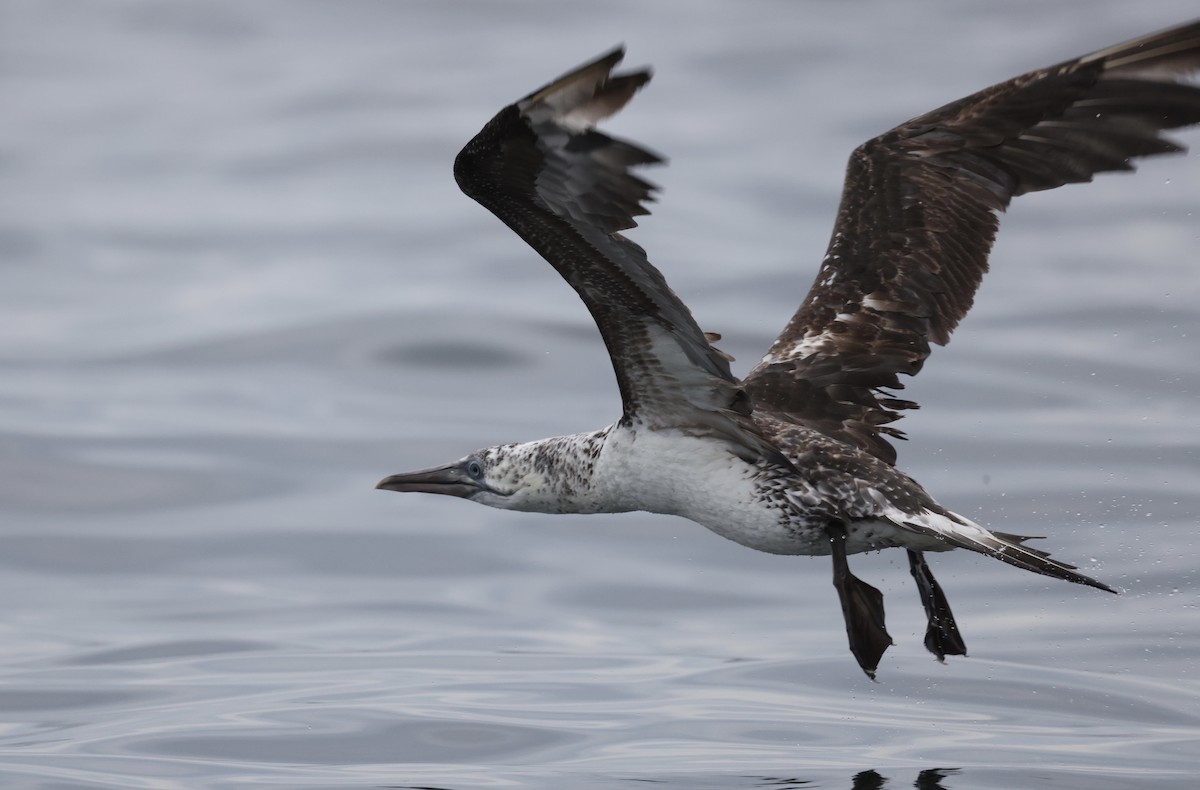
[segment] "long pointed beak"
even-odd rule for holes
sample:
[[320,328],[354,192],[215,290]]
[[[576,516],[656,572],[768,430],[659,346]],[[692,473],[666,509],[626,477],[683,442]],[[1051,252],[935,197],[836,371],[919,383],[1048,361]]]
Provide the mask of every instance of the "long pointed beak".
[[480,487],[462,471],[458,463],[389,476],[378,483],[375,488],[400,492],[422,492],[463,497],[467,497],[479,491]]

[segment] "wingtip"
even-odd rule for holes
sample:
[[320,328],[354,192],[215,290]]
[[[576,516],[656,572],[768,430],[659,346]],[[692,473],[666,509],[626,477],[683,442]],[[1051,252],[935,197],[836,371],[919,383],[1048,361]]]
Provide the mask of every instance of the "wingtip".
[[532,92],[521,100],[521,104],[533,105],[545,101],[555,94],[576,83],[591,83],[598,86],[608,79],[613,69],[625,58],[625,44],[619,43],[608,51],[583,64],[563,73],[543,86]]
[[599,121],[616,113],[625,106],[635,93],[651,79],[652,71],[647,67],[614,75],[613,70],[624,57],[625,51],[624,45],[620,44],[608,52],[564,74],[520,100],[516,105],[520,113],[532,122],[549,121],[575,131],[593,128]]
[[1104,61],[1104,71],[1116,73],[1149,76],[1156,73],[1164,75],[1183,75],[1200,70],[1200,18],[1186,23],[1152,33],[1096,51],[1079,59],[1081,63]]

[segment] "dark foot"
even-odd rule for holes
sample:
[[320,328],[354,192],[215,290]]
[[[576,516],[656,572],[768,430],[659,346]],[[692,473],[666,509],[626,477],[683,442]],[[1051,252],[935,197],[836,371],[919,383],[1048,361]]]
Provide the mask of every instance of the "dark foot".
[[827,525],[826,530],[830,538],[833,562],[833,583],[839,595],[848,634],[850,650],[865,673],[873,680],[880,658],[893,641],[885,629],[883,597],[879,590],[857,578],[849,571],[846,550],[846,534],[844,526],[839,523]]
[[943,661],[946,655],[966,655],[967,651],[947,600],[940,586],[933,576],[921,552],[908,550],[910,570],[917,584],[921,600],[928,618],[928,626],[924,642],[927,649],[936,656],[939,661]]

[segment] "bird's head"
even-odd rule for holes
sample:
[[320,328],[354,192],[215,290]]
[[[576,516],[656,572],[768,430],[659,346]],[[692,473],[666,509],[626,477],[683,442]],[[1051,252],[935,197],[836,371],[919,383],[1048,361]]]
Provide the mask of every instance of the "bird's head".
[[421,492],[456,496],[496,508],[537,512],[580,512],[583,506],[578,498],[588,492],[594,458],[569,441],[575,437],[559,437],[530,443],[501,445],[479,450],[451,464],[386,477],[375,488],[401,492]]
[[479,450],[453,463],[417,471],[392,475],[379,482],[375,488],[400,492],[421,492],[454,496],[509,510],[516,494],[528,485],[525,475],[519,473],[509,459],[508,445]]

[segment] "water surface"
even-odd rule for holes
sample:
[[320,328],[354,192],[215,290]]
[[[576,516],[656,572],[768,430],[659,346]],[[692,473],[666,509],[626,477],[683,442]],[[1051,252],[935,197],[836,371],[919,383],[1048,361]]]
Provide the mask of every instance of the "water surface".
[[924,405],[905,419],[901,464],[948,506],[1004,531],[1048,536],[1045,546],[1124,591],[1120,598],[1030,575],[975,555],[934,558],[973,655],[938,665],[921,648],[924,620],[902,554],[856,557],[857,572],[885,591],[894,646],[871,684],[849,658],[826,560],[757,555],[679,519],[646,515],[541,517],[371,489],[386,474],[455,458],[478,446],[600,427],[620,412],[608,360],[584,309],[555,275],[494,219],[457,192],[449,168],[457,149],[503,104],[621,40],[657,77],[613,127],[671,156],[656,214],[633,234],[744,373],[797,306],[825,246],[849,150],[901,120],[1009,76],[1189,18],[1196,8],[1180,0],[1141,7],[1115,2],[610,3],[606,4],[127,2],[9,2],[0,7],[0,338],[0,783],[9,788],[413,787],[942,788],[1191,788],[1200,762],[1197,514],[1200,510],[1198,163],[1195,153],[1014,204],[973,314],[906,392]]

